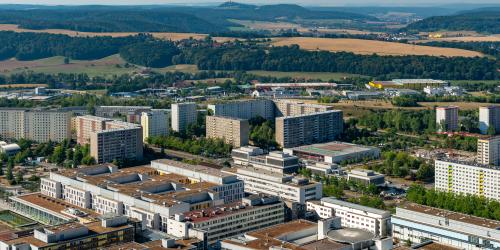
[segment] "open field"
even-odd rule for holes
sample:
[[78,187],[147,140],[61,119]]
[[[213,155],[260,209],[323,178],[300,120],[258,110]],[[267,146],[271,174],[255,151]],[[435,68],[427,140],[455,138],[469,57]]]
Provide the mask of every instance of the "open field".
[[[96,32],[85,32],[75,31],[63,29],[50,29],[36,30],[19,28],[18,25],[12,24],[0,24],[0,31],[30,32],[40,33],[61,34],[76,37],[90,37],[101,36],[122,37],[134,35],[138,35],[138,32],[106,32],[102,33]],[[162,39],[175,41],[192,38],[195,39],[204,39],[208,34],[190,33],[182,33],[160,32],[147,32],[157,38]],[[213,39],[217,41],[222,42],[230,40],[233,40],[233,38],[223,37],[214,37]]]
[[311,50],[321,50],[334,52],[345,51],[360,54],[365,54],[369,55],[375,53],[381,55],[394,55],[398,56],[409,55],[422,55],[437,56],[454,57],[458,56],[465,57],[485,56],[483,54],[478,52],[451,48],[443,48],[399,43],[357,39],[342,39],[322,38],[300,37],[293,37],[291,38],[275,38],[272,45],[279,46],[287,46],[295,44],[299,45],[302,49]]
[[280,78],[281,77],[288,77],[296,79],[303,79],[307,80],[312,79],[318,79],[323,81],[336,80],[340,80],[346,78],[358,77],[362,75],[360,75],[345,73],[318,72],[291,72],[269,71],[263,71],[256,70],[252,71],[248,71],[248,73],[257,75],[262,76],[267,76]]
[[[303,26],[299,24],[287,22],[271,22],[263,21],[243,20],[239,20],[231,19],[230,21],[237,23],[241,25],[245,26],[246,29],[253,30],[262,30],[277,31],[284,30],[295,29],[300,32],[310,32],[311,29]],[[369,34],[375,34],[380,32],[375,32],[362,30],[346,29],[337,29],[319,28],[314,30],[317,32],[327,34],[352,34],[356,35]]]
[[5,74],[19,73],[25,71],[33,71],[39,73],[55,74],[60,73],[85,73],[92,77],[95,76],[101,76],[105,77],[124,74],[128,73],[132,73],[141,69],[132,65],[128,68],[124,67],[125,61],[118,55],[113,55],[111,56],[96,60],[71,60],[69,64],[64,64],[64,57],[59,56],[36,60],[28,61],[19,61],[15,59],[7,60],[0,62],[0,73]]
[[33,88],[42,87],[46,87],[49,85],[45,84],[0,84],[0,89],[7,88]]
[[435,41],[439,41],[458,42],[500,42],[500,34],[495,34],[497,35],[483,36],[473,36],[455,37],[435,38],[427,40],[421,40],[415,42],[417,43],[423,43]]

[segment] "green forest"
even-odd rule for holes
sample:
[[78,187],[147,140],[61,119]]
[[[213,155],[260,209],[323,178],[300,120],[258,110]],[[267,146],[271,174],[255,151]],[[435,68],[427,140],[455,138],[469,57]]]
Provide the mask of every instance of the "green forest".
[[415,32],[422,31],[438,31],[442,30],[459,31],[474,31],[486,33],[496,34],[500,33],[500,9],[496,8],[489,10],[484,9],[479,11],[461,13],[457,15],[447,16],[437,16],[429,17],[417,22],[408,25],[404,30]]

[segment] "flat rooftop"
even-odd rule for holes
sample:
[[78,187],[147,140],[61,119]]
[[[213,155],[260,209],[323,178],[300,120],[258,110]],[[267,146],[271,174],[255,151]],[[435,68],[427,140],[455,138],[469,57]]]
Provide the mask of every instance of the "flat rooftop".
[[217,169],[205,166],[199,165],[194,165],[181,162],[172,160],[164,159],[158,159],[160,160],[155,160],[151,162],[156,162],[162,164],[168,165],[193,171],[194,172],[202,173],[214,176],[221,177],[227,177],[234,176],[231,174],[225,173]]
[[249,233],[247,234],[255,237],[258,236],[265,236],[273,238],[276,238],[286,234],[310,228],[316,228],[318,224],[305,220],[293,220],[293,221],[286,223],[280,224],[262,229],[258,230]]
[[71,216],[62,212],[69,208],[75,209],[83,212],[87,214],[86,218],[93,219],[97,219],[100,215],[94,211],[89,209],[85,209],[68,203],[63,200],[57,199],[44,195],[40,193],[30,193],[32,194],[21,195],[13,198],[47,209],[57,214],[67,217],[71,217]]
[[301,152],[303,153],[320,155],[333,157],[350,154],[364,152],[372,150],[377,149],[376,147],[372,147],[354,144],[335,141],[334,142],[322,143],[318,144],[306,145],[292,148],[293,151]]
[[399,207],[401,208],[420,213],[428,214],[429,215],[443,217],[447,217],[448,219],[458,221],[492,229],[496,229],[500,228],[500,221],[486,219],[474,216],[442,209],[435,208],[414,203],[408,203]]
[[372,213],[383,216],[390,216],[390,212],[388,211],[383,210],[364,206],[357,204],[344,201],[335,198],[327,197],[326,197],[321,199],[322,202],[334,204],[342,206],[348,207],[362,211]]
[[194,223],[198,223],[201,222],[215,219],[219,217],[227,216],[233,214],[237,214],[246,211],[252,210],[271,205],[275,205],[276,203],[267,204],[263,205],[251,206],[245,204],[241,202],[236,202],[234,203],[226,204],[218,206],[197,210],[186,212],[184,213],[185,219]]

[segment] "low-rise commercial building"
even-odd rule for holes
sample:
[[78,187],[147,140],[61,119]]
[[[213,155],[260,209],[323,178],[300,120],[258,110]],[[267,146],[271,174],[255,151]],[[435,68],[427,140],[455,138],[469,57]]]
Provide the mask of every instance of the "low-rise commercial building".
[[206,134],[207,138],[214,138],[221,139],[225,141],[225,143],[229,144],[236,148],[244,146],[248,144],[249,138],[249,124],[248,120],[243,119],[226,117],[216,116],[206,116]]
[[341,226],[349,228],[356,228],[366,230],[379,237],[383,237],[391,235],[391,214],[387,211],[364,206],[332,198],[323,198],[319,201],[311,201],[307,202],[307,210],[315,213],[320,219],[326,219],[336,217],[341,218]]
[[337,110],[328,111],[304,115],[285,117],[276,118],[276,140],[283,148],[287,148],[316,143],[326,142],[335,140],[343,131],[343,118],[342,111]]
[[234,162],[239,165],[247,166],[251,166],[277,173],[286,174],[293,173],[297,171],[299,167],[299,161],[298,157],[283,152],[277,151],[271,152],[265,155],[262,149],[255,147],[249,146],[236,149],[233,149],[231,154]]
[[392,233],[394,238],[402,242],[408,241],[414,244],[431,241],[455,247],[461,249],[500,249],[500,222],[463,214],[416,204],[412,203],[396,208],[396,213],[392,218],[392,222],[393,228]]
[[35,229],[33,235],[29,235],[22,237],[12,237],[6,240],[0,240],[0,250],[16,249],[31,250],[49,250],[54,249],[69,250],[78,249],[87,250],[107,247],[116,244],[135,241],[136,232],[140,232],[140,223],[136,222],[131,222],[125,217],[106,217],[102,218],[98,221],[86,224],[82,224],[77,222],[71,222],[59,225]]
[[20,153],[21,149],[19,145],[14,143],[13,144],[9,144],[3,141],[0,141],[0,154],[5,154],[8,156],[15,156],[19,151]]
[[342,142],[334,141],[336,142],[331,142],[318,144],[308,145],[284,149],[284,152],[297,156],[301,159],[306,160],[311,160],[319,162],[333,163],[350,162],[356,162],[368,159],[376,159],[380,157],[380,149],[376,147],[365,146]]
[[450,192],[458,194],[470,194],[500,201],[500,167],[468,162],[462,162],[450,159],[444,159],[440,160],[435,160],[435,189],[444,192]]
[[373,81],[369,82],[369,86],[373,88],[379,89],[392,88],[404,88],[421,90],[428,86],[435,87],[441,87],[445,86],[449,84],[448,82],[442,80],[426,79],[394,79],[391,81]]
[[174,236],[183,238],[190,237],[199,232],[206,232],[208,243],[213,243],[220,240],[247,232],[283,223],[285,219],[285,211],[283,202],[279,201],[277,197],[273,197],[257,195],[245,198],[240,202],[232,203],[205,209],[186,212],[177,216],[173,220],[169,220],[167,231]]
[[252,250],[275,249],[312,250],[326,249],[331,250],[356,250],[363,249],[386,250],[392,249],[392,237],[377,238],[371,233],[360,229],[350,228],[341,228],[340,222],[340,218],[328,218],[330,219],[321,220],[316,223],[303,220],[297,220],[254,231],[222,241],[221,246],[222,250]]
[[377,173],[372,170],[360,169],[352,169],[348,174],[348,180],[358,182],[367,185],[373,184],[377,186],[381,186],[385,184],[385,176],[382,174]]

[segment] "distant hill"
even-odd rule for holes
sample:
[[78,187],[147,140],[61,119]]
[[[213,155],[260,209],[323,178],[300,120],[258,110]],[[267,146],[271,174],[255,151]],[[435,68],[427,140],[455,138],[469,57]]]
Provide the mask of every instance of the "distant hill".
[[160,6],[106,6],[102,5],[90,6],[47,6],[25,5],[0,5],[0,23],[18,24],[21,28],[34,29],[65,29],[92,32],[185,32],[208,33],[229,31],[229,27],[241,26],[232,22],[227,19],[253,20],[260,21],[293,21],[297,19],[337,19],[360,20],[377,20],[376,18],[360,14],[336,11],[320,11],[308,9],[297,5],[290,5],[286,4],[257,6],[231,2],[227,2],[215,7]]
[[405,30],[414,32],[425,31],[436,31],[443,30],[458,31],[463,30],[474,31],[482,33],[500,34],[500,8],[487,8],[475,10],[466,11],[456,15],[446,16],[438,16],[426,18],[420,21],[411,24],[406,27]]

